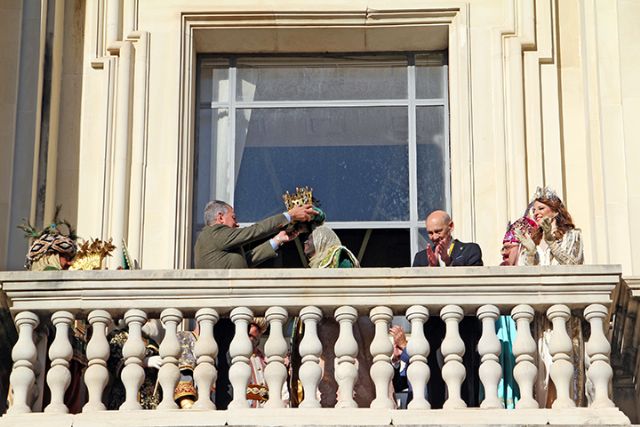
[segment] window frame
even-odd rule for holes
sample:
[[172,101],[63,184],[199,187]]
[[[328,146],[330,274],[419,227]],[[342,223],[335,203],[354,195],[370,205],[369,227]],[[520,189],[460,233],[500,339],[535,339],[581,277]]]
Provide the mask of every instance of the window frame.
[[[237,58],[278,58],[278,60],[289,57],[298,60],[305,57],[319,58],[320,54],[299,54],[295,53],[281,54],[206,54],[198,55],[196,62],[196,74],[197,88],[202,81],[201,71],[208,60],[217,65],[227,60],[228,66],[228,93],[225,101],[200,102],[200,91],[196,90],[196,104],[198,113],[195,120],[195,136],[194,147],[199,144],[198,116],[203,108],[216,109],[227,109],[229,113],[227,136],[231,148],[227,149],[227,162],[229,170],[235,170],[236,130],[236,111],[244,108],[257,109],[315,108],[378,107],[406,107],[408,111],[408,131],[409,221],[327,221],[327,225],[335,229],[408,229],[410,234],[410,248],[411,258],[420,249],[424,248],[419,230],[424,227],[424,219],[418,216],[418,196],[417,115],[417,108],[434,106],[443,108],[443,124],[445,156],[443,171],[445,171],[444,188],[446,204],[443,208],[451,213],[452,203],[451,182],[453,177],[451,168],[452,158],[450,138],[449,91],[449,68],[447,51],[412,51],[410,52],[366,52],[331,54],[332,57],[389,55],[406,57],[407,97],[402,99],[315,100],[237,101]],[[419,55],[443,53],[443,97],[417,99],[416,55]],[[215,198],[233,202],[235,194],[235,183],[226,184],[227,194],[215,194]],[[195,196],[191,208],[196,209]],[[192,218],[197,218],[197,212],[192,212]],[[240,223],[242,227],[252,223]],[[198,190],[194,186],[193,195]],[[295,65],[303,65],[296,61]],[[196,236],[192,231],[191,236]]]

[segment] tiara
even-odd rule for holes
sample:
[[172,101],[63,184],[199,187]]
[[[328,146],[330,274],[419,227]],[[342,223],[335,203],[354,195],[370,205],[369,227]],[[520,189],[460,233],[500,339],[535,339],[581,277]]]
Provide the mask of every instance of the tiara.
[[304,205],[313,204],[313,200],[312,189],[307,186],[301,188],[296,186],[296,191],[294,194],[290,194],[288,191],[282,195],[283,201],[288,211],[295,207]]
[[547,186],[543,187],[542,187],[537,186],[535,194],[534,192],[533,200],[542,199],[552,200],[553,199],[560,200],[559,196],[557,194],[554,190]]

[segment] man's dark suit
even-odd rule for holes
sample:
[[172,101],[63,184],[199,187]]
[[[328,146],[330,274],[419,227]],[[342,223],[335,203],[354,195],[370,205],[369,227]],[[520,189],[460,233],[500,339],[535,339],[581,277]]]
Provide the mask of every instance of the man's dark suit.
[[[450,266],[483,266],[481,249],[477,243],[463,243],[456,239],[453,241],[454,245],[451,255],[451,262]],[[416,267],[419,266],[429,266],[425,249],[416,253],[412,266]]]
[[[479,406],[479,392],[478,371],[480,359],[476,349],[481,333],[481,324],[476,317],[465,316],[460,323],[459,328],[461,336],[465,344],[465,353],[463,357],[463,364],[468,369],[461,391],[462,397],[470,407]],[[428,386],[428,398],[432,408],[437,409],[443,406],[446,386],[442,378],[441,369],[437,360],[437,351],[440,347],[445,335],[446,329],[445,325],[438,315],[440,313],[434,313],[425,324],[425,333],[431,349],[428,359],[431,375]],[[477,243],[465,243],[455,239],[451,255],[451,266],[483,266],[481,249]],[[425,249],[415,254],[412,266],[416,267],[429,266]]]

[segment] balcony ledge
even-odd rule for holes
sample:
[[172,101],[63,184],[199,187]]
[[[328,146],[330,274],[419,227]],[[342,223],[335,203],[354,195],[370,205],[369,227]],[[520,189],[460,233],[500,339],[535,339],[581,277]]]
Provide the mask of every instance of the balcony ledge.
[[0,272],[0,283],[8,298],[12,312],[29,311],[46,314],[59,309],[83,314],[95,309],[105,309],[117,315],[132,307],[140,308],[153,315],[166,308],[180,308],[188,316],[201,307],[215,307],[223,316],[236,306],[245,305],[259,312],[271,306],[285,306],[295,310],[311,304],[330,311],[341,305],[355,305],[362,311],[378,305],[384,305],[398,311],[414,304],[424,304],[435,310],[452,303],[460,305],[468,315],[484,304],[493,304],[505,311],[518,304],[528,304],[538,308],[554,304],[565,304],[571,308],[583,308],[591,303],[610,304],[611,292],[620,281],[621,269],[619,265],[591,265],[586,266],[413,268],[383,268],[320,270],[300,269],[206,270],[63,271],[47,272]]

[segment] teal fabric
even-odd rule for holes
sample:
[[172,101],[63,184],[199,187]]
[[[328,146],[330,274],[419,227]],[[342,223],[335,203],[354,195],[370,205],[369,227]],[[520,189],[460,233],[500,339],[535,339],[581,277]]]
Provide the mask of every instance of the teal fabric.
[[501,344],[500,362],[503,372],[503,377],[500,381],[498,387],[498,394],[507,409],[514,409],[516,403],[520,397],[519,389],[513,375],[513,370],[515,366],[515,356],[513,352],[513,346],[516,336],[516,325],[513,319],[509,316],[501,316],[496,322],[496,333]]

